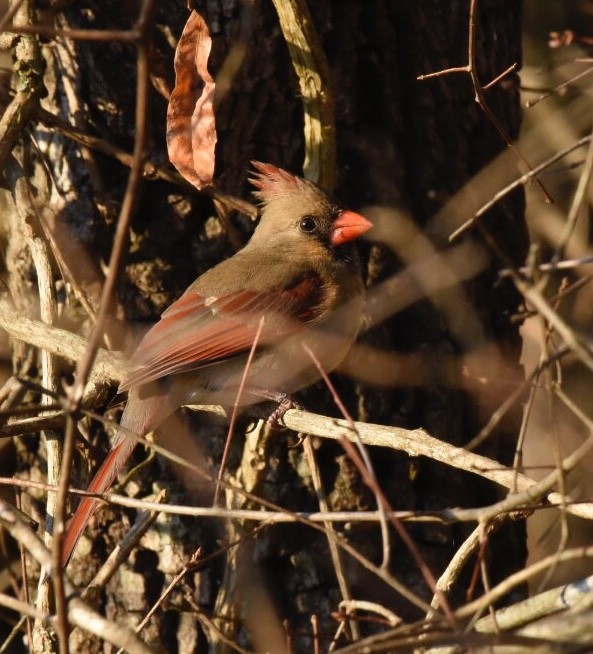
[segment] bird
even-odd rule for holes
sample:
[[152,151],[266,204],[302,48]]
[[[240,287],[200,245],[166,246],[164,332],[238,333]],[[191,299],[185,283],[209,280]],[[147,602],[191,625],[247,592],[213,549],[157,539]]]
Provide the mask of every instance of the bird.
[[[280,398],[309,386],[320,378],[319,367],[329,373],[340,364],[356,339],[363,320],[364,287],[359,256],[354,242],[373,226],[364,216],[344,208],[315,184],[270,163],[253,161],[254,175],[249,179],[262,206],[261,218],[248,243],[235,254],[202,274],[162,315],[159,321],[146,333],[133,354],[119,390],[128,392],[128,399],[109,453],[87,488],[92,495],[108,491],[137,444],[130,432],[141,437],[158,427],[164,419],[182,405],[215,404],[231,407],[237,402],[242,406]],[[86,496],[80,503],[65,533],[62,551],[62,563],[66,566],[78,541],[100,501]],[[253,347],[255,352],[246,374],[245,365]]]

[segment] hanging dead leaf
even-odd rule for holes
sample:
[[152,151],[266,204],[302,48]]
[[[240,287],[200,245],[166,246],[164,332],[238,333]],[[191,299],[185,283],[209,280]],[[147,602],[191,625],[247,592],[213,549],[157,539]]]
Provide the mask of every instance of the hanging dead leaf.
[[167,116],[167,142],[169,158],[178,171],[191,183],[199,189],[212,184],[215,164],[215,146],[217,138],[213,106],[215,87],[215,83],[207,68],[212,42],[208,26],[202,16],[193,10],[185,26],[177,47],[175,57],[176,84],[169,101]]

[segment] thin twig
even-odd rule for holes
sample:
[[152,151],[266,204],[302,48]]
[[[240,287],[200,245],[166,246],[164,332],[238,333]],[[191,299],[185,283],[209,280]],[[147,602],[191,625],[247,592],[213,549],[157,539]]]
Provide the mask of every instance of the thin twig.
[[246,362],[237,392],[228,430],[224,449],[221,461],[214,494],[213,505],[217,506],[221,487],[220,483],[223,479],[226,466],[230,452],[234,431],[239,412],[240,402],[253,361],[265,322],[265,316],[262,315]]
[[[501,121],[487,103],[484,88],[479,78],[477,68],[477,59],[476,44],[477,36],[478,0],[471,0],[469,12],[468,59],[469,73],[474,89],[476,101],[505,142],[506,144],[527,167],[528,169],[532,170],[532,165],[513,141]],[[547,202],[552,202],[553,200],[541,182],[542,181],[536,179],[537,183],[542,191]]]
[[[512,65],[490,82],[484,85],[480,81],[477,69],[476,42],[478,18],[478,0],[471,0],[469,11],[468,48],[468,63],[464,66],[445,69],[416,77],[420,80],[426,80],[448,74],[464,73],[469,75],[474,91],[476,101],[484,113],[490,121],[506,144],[527,167],[531,171],[533,167],[511,138],[503,124],[487,103],[485,90],[490,88],[515,69],[516,63]],[[540,180],[536,180],[544,195],[547,202],[553,201]]]
[[580,139],[556,153],[551,157],[546,160],[497,192],[481,207],[475,212],[473,217],[466,221],[453,232],[449,235],[449,241],[451,242],[457,239],[468,230],[499,201],[518,187],[525,184],[548,168],[557,161],[563,158],[575,150],[591,142],[591,136],[590,135]]
[[141,41],[141,32],[136,29],[130,30],[104,30],[64,29],[56,28],[50,25],[36,24],[37,25],[8,26],[4,28],[3,32],[24,35],[36,35],[50,38],[61,37],[68,38],[74,40],[97,42],[111,42],[115,41],[135,43]]
[[[352,602],[352,595],[349,583],[345,572],[340,550],[336,542],[335,531],[332,521],[326,521],[324,524],[326,531],[328,543],[337,580],[343,602]],[[310,439],[306,438],[303,443],[303,449],[310,469],[313,486],[317,496],[320,509],[325,513],[329,513],[329,507],[320,472],[316,459],[314,449]],[[354,621],[347,620],[346,622],[352,635],[353,640],[358,640],[361,634],[358,624]]]
[[[347,523],[375,523],[380,521],[381,517],[378,511],[342,511],[294,512],[278,506],[262,498],[237,489],[237,493],[262,506],[270,507],[270,510],[260,509],[231,509],[224,507],[198,507],[185,505],[163,504],[154,501],[133,498],[113,492],[98,494],[70,487],[69,493],[81,497],[90,497],[118,506],[149,511],[158,511],[164,514],[211,519],[222,519],[264,522],[272,524],[304,521],[314,523],[326,522]],[[480,520],[479,509],[474,510],[450,508],[425,512],[407,510],[386,512],[388,518],[394,517],[401,521],[412,522],[451,524],[458,522]],[[38,482],[11,477],[0,477],[0,485],[29,488],[47,491],[55,491],[57,487]],[[537,509],[551,509],[560,505],[548,502],[542,505],[533,503],[526,512],[531,512]],[[591,504],[574,502],[575,505],[589,507],[588,518],[592,519]],[[516,512],[516,507],[511,507],[506,513]]]
[[[19,550],[21,562],[21,567],[23,594],[24,601],[29,604],[30,600],[29,583],[27,561],[25,554],[25,549],[22,543],[19,543]],[[21,488],[15,488],[15,505],[18,511],[22,511],[21,492]],[[29,616],[27,619],[27,635],[29,639],[29,642],[33,643],[33,624]]]
[[579,179],[567,217],[565,226],[556,246],[553,261],[561,258],[568,243],[574,231],[584,203],[587,198],[587,194],[590,184],[593,171],[593,135],[591,135],[585,163],[581,172]]
[[[557,85],[545,92],[535,99],[525,102],[525,108],[531,108],[540,102],[555,94],[557,94],[578,80],[587,76],[593,72],[593,67],[591,67],[586,70]],[[581,60],[582,63],[591,63],[591,60]]]

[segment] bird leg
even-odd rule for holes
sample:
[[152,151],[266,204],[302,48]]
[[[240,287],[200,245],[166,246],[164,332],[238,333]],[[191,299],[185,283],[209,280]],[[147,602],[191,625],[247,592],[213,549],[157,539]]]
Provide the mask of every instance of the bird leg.
[[279,427],[282,419],[288,410],[293,409],[303,409],[302,405],[287,393],[272,391],[265,389],[251,387],[243,392],[277,403],[278,407],[271,413],[267,419],[267,423],[274,427]]
[[283,417],[289,409],[298,408],[303,408],[292,397],[286,394],[277,394],[278,398],[274,401],[278,401],[278,406],[267,419],[268,424],[273,427],[278,427]]

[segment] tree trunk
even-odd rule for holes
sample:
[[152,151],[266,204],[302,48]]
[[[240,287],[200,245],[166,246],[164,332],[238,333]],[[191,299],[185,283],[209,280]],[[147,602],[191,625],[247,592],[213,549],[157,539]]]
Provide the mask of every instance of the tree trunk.
[[[431,257],[456,251],[448,239],[452,226],[471,216],[449,200],[507,146],[475,99],[469,75],[460,72],[420,81],[417,76],[467,64],[469,0],[320,1],[308,3],[331,69],[337,124],[337,197],[347,206],[378,218],[390,244],[363,246],[372,317],[384,313],[360,339],[368,354],[346,366],[355,375],[332,376],[354,419],[426,431],[459,447],[473,440],[520,376],[518,329],[510,318],[520,302],[511,282],[498,282],[498,269],[525,259],[527,241],[521,192],[506,197],[462,242],[480,254],[481,268],[454,287],[426,289],[422,271],[439,276]],[[169,652],[199,652],[224,650],[226,640],[270,652],[288,634],[295,652],[313,651],[311,617],[316,616],[321,647],[326,650],[338,627],[334,614],[344,594],[379,603],[408,621],[422,617],[422,612],[346,554],[340,553],[346,582],[338,585],[326,535],[301,524],[266,526],[234,522],[225,524],[167,516],[159,519],[98,600],[107,617],[138,623],[198,546],[208,561],[185,577],[141,634],[153,646]],[[303,111],[297,78],[272,3],[235,1],[203,0],[194,3],[208,22],[214,39],[209,71],[230,85],[217,104],[216,179],[222,190],[248,199],[249,161],[268,161],[298,173],[304,158]],[[210,198],[158,178],[144,181],[118,294],[117,318],[133,325],[153,322],[195,277],[245,243],[254,225],[242,215],[219,218]],[[43,200],[42,216],[72,274],[95,311],[129,170],[107,154],[83,147],[63,135],[57,123],[35,124],[36,143],[23,135],[21,160]],[[291,450],[296,435],[260,425],[250,432],[247,417],[236,430],[229,471],[232,480],[252,493],[294,511],[319,511],[310,457],[315,456],[327,501],[334,510],[374,509],[375,498],[340,445],[314,442]],[[95,43],[58,38],[43,46],[47,110],[129,152],[135,137],[135,46],[114,40]],[[378,483],[394,509],[434,512],[448,507],[485,505],[499,499],[499,488],[431,461],[383,451],[371,452]],[[165,166],[166,97],[173,85],[173,50],[187,16],[185,1],[158,3],[151,56],[150,160]],[[477,24],[477,68],[484,85],[521,58],[521,3],[514,0],[481,0]],[[160,430],[163,443],[215,476],[226,438],[226,425],[193,414],[175,418]],[[85,585],[134,519],[134,511],[106,508],[98,512],[69,570],[76,584]],[[158,456],[134,476],[126,491],[141,498],[166,486],[172,502],[209,505],[213,488]],[[83,9],[76,2],[55,13],[56,25],[64,29],[128,29],[136,20],[137,3],[108,0]],[[434,576],[438,577],[473,526],[418,522],[406,527]],[[493,582],[525,564],[523,524],[508,524],[491,539],[487,560]],[[513,71],[487,92],[487,102],[512,138],[517,138],[521,118],[517,74]],[[429,603],[433,595],[405,544],[393,532],[388,568],[398,580]],[[493,430],[483,451],[506,464],[511,461],[520,418],[517,407]],[[380,528],[349,525],[339,531],[358,550],[378,565],[382,556]],[[322,382],[299,397],[308,410],[340,416]],[[72,329],[92,323],[68,281],[63,323]],[[101,424],[88,422],[86,452],[96,464],[108,442]],[[11,258],[6,262],[20,292],[31,297],[31,265]],[[99,651],[99,643],[79,630],[73,635],[75,652]],[[112,346],[124,349],[132,339],[113,323],[108,327]],[[244,58],[229,78],[228,56],[239,41],[245,44]],[[464,599],[473,564],[451,594],[453,606]],[[80,488],[90,474],[79,456],[72,484]],[[229,505],[248,509],[253,503],[227,492]],[[370,620],[358,628],[363,635],[383,628]]]

